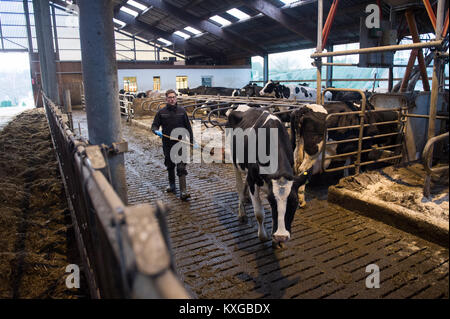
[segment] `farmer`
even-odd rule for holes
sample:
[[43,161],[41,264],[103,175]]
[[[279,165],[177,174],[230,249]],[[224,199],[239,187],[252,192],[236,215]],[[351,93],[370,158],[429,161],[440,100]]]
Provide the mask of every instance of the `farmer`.
[[[179,143],[179,129],[184,129],[185,135],[188,135],[190,143],[193,146],[194,145],[192,128],[186,112],[183,108],[177,105],[177,96],[175,91],[171,89],[166,91],[166,106],[158,111],[154,119],[151,129],[157,135],[162,138],[162,142],[165,159],[164,163],[168,171],[169,181],[169,185],[166,189],[167,192],[176,193],[175,178],[175,166],[179,179],[180,195],[180,199],[183,200],[189,199],[190,195],[187,191],[186,186],[186,177],[187,173],[186,168],[186,160],[182,160],[175,164],[170,154],[173,146]],[[177,129],[177,133],[171,138],[171,134],[174,129]],[[158,130],[162,126],[162,131]],[[187,145],[186,141],[183,145]]]

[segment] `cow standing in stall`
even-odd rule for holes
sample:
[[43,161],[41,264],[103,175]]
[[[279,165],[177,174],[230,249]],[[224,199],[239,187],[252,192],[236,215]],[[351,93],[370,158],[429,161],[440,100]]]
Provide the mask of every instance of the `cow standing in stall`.
[[[303,107],[295,111],[291,115],[291,140],[294,151],[294,170],[297,175],[301,175],[305,172],[310,171],[310,175],[318,174],[322,172],[322,158],[324,143],[324,136],[326,141],[337,141],[355,138],[359,138],[359,128],[354,128],[331,131],[325,136],[327,127],[340,127],[356,125],[360,124],[359,114],[351,114],[340,116],[335,116],[326,121],[327,115],[335,113],[352,112],[356,110],[350,103],[340,102],[331,102],[324,105],[311,104],[307,104]],[[358,148],[358,142],[348,142],[339,144],[327,145],[325,151],[325,157],[339,154],[344,154],[356,151]],[[364,123],[369,124],[398,120],[398,114],[393,111],[387,110],[380,113],[367,113],[364,118]],[[364,136],[372,136],[389,133],[398,132],[398,124],[384,124],[382,125],[370,125],[364,128]],[[389,137],[376,138],[363,141],[362,149],[369,149],[373,146],[381,146],[392,145],[398,143],[397,138]],[[300,207],[306,206],[304,195],[306,185],[302,185],[299,189],[298,194]],[[373,156],[374,152],[368,152],[361,155],[363,161]],[[327,159],[324,164],[325,169],[331,164],[331,160]],[[349,164],[350,157],[346,157],[346,165]]]
[[[265,110],[250,107],[246,105],[239,105],[236,109],[227,111],[228,122],[227,126],[232,129],[232,156],[236,177],[236,181],[239,198],[239,220],[246,221],[244,202],[244,184],[242,180],[242,174],[247,173],[246,180],[258,225],[258,236],[261,241],[269,239],[264,226],[264,211],[261,200],[261,192],[265,192],[272,211],[272,242],[274,247],[282,246],[291,237],[291,226],[298,203],[298,188],[306,182],[307,175],[295,176],[293,168],[294,161],[292,148],[289,142],[289,136],[281,121],[275,116]],[[243,135],[240,139],[240,144],[238,140],[240,131]]]
[[255,97],[259,96],[259,92],[264,88],[260,86],[259,86],[255,83],[252,83],[248,84],[239,90],[237,89],[233,91],[232,96],[240,96]]
[[[307,86],[298,84],[283,85],[278,82],[274,82],[270,79],[259,93],[262,96],[273,97],[283,99],[295,100],[304,101],[309,101],[316,102],[317,92],[316,88],[311,88]],[[332,92],[325,92],[325,101],[331,101],[332,97]]]

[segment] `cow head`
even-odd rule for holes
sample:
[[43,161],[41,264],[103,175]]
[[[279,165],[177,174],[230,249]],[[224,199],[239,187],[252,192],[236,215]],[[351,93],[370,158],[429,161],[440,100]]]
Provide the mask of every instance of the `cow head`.
[[279,82],[274,82],[271,80],[270,79],[259,93],[262,96],[269,96],[276,97],[276,94],[277,86],[279,86]]
[[271,180],[270,190],[268,198],[272,212],[272,223],[273,227],[272,238],[272,242],[275,247],[283,246],[290,238],[291,234],[291,228],[292,224],[298,204],[298,190],[300,186],[304,185],[308,177],[306,172],[299,176],[295,176],[290,180],[283,177]]

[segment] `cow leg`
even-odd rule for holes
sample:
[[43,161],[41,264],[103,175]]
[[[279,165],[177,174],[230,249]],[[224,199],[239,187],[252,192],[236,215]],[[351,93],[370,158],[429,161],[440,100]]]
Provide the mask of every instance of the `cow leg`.
[[243,223],[247,223],[248,219],[246,215],[246,213],[244,203],[245,198],[244,197],[244,193],[245,189],[244,184],[242,178],[242,174],[238,167],[234,167],[235,171],[236,182],[236,186],[238,193],[239,200],[238,217],[239,222]]
[[303,184],[303,185],[299,187],[298,192],[298,198],[299,204],[297,205],[301,208],[304,208],[306,206],[305,195],[305,184]]
[[258,237],[260,241],[264,241],[268,240],[268,238],[264,225],[264,210],[262,206],[260,195],[260,187],[259,187],[255,184],[254,183],[253,187],[249,187],[249,191],[252,202],[255,215],[256,219],[258,223]]

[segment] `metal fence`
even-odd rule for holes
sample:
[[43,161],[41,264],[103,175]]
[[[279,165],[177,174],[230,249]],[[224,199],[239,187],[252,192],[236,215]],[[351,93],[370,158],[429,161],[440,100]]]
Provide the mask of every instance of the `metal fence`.
[[53,142],[56,152],[70,210],[77,242],[90,292],[92,298],[190,298],[176,274],[165,217],[168,209],[158,202],[154,207],[146,203],[134,206],[126,206],[117,195],[107,178],[108,167],[102,146],[89,144],[86,140],[75,137],[67,124],[69,118],[50,100],[43,95],[43,103],[45,108]]

